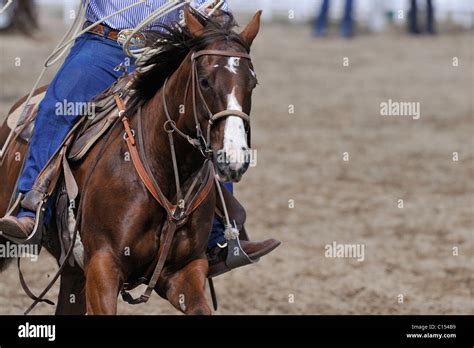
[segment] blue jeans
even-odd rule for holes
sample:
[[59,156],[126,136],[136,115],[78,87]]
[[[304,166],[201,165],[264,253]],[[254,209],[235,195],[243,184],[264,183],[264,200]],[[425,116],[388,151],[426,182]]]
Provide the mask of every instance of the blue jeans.
[[[223,231],[225,230],[225,227],[223,223],[220,218],[215,218],[213,222],[213,226],[211,232],[210,239],[209,237],[208,248],[212,248],[218,244],[224,244],[226,240],[225,239]],[[231,183],[227,183],[223,185],[233,194],[233,184]]]
[[[317,35],[325,35],[327,30],[328,14],[329,14],[330,0],[323,0],[320,12],[316,19],[314,23],[314,33]],[[344,15],[341,24],[341,35],[344,37],[351,37],[353,33],[353,19],[352,15],[353,9],[353,0],[346,0],[345,5],[344,11]]]
[[[18,186],[20,192],[24,194],[31,190],[36,179],[41,171],[59,147],[78,119],[79,115],[65,115],[57,112],[59,105],[66,103],[83,103],[88,102],[94,97],[109,87],[122,73],[113,69],[127,59],[120,45],[114,41],[91,33],[85,33],[77,39],[69,54],[50,85],[42,102],[40,103],[33,136],[30,145],[24,169],[19,179]],[[224,240],[222,223],[215,219],[209,247],[213,247]],[[27,216],[35,217],[33,213],[23,209],[19,212],[18,217]],[[51,221],[51,207],[45,215],[45,222]]]
[[[51,83],[43,100],[40,104],[35,122],[35,129],[30,144],[25,166],[18,182],[18,191],[24,194],[31,190],[36,179],[41,171],[59,147],[78,119],[78,115],[71,115],[59,110],[58,105],[83,103],[88,101],[111,85],[121,74],[113,69],[122,62],[125,57],[118,43],[91,33],[85,33],[78,38],[55,77]],[[31,212],[22,209],[17,216],[32,216]],[[45,221],[49,221],[51,217],[51,208],[45,214]],[[54,203],[50,200],[50,207]]]

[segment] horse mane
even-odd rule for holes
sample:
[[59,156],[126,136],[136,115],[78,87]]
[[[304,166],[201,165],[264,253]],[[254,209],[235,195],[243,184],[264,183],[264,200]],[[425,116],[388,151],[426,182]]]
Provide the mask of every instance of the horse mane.
[[246,41],[232,29],[237,26],[232,14],[227,12],[221,11],[220,15],[212,18],[208,18],[196,11],[192,13],[201,23],[205,27],[203,32],[199,37],[194,37],[190,32],[187,27],[182,27],[177,24],[173,26],[162,24],[157,25],[161,30],[151,32],[147,32],[147,45],[151,48],[149,56],[145,56],[137,65],[134,81],[131,86],[132,93],[127,108],[127,114],[134,115],[138,108],[152,98],[162,87],[166,79],[172,75],[179,67],[188,54],[192,51],[198,51],[204,48],[210,44],[217,41],[231,41],[236,42],[244,47],[250,53],[250,47]]

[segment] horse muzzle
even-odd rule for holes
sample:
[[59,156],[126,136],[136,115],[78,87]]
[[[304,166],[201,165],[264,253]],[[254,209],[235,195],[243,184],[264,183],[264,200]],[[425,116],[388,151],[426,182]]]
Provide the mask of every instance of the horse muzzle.
[[218,151],[215,155],[215,161],[216,172],[218,175],[220,181],[225,182],[232,182],[236,183],[240,181],[248,169],[250,164],[251,158],[250,159],[251,154],[249,149],[240,149],[242,150],[228,152],[223,150]]

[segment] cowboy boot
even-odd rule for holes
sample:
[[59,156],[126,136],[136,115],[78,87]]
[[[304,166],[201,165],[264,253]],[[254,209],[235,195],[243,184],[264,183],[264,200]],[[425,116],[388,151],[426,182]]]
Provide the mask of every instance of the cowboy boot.
[[[235,226],[238,231],[237,236],[241,244],[236,246],[235,241],[229,241],[223,246],[218,244],[207,252],[209,267],[208,278],[212,278],[244,265],[251,264],[258,261],[262,257],[269,253],[279,246],[281,242],[274,239],[270,239],[258,242],[251,241],[245,227],[246,215],[245,209],[231,193],[221,184],[223,196],[230,220],[233,221]],[[231,244],[233,248],[237,247],[242,249],[245,255],[239,255],[240,260],[236,262],[236,258],[230,257],[228,244]],[[223,221],[224,217],[223,211],[225,211],[221,200],[217,200],[216,207],[217,217]]]
[[[20,204],[24,211],[36,212],[47,196],[47,192],[53,180],[58,180],[53,176],[59,176],[59,166],[60,162],[56,160],[55,164],[46,167],[36,180],[32,190],[28,192],[22,200]],[[31,216],[23,216],[21,217],[9,216],[0,219],[0,232],[5,235],[19,239],[25,239],[30,236],[34,230],[36,223],[36,219]]]
[[[27,211],[32,213],[33,216],[7,216],[1,219],[0,220],[0,232],[8,237],[9,236],[19,239],[24,239],[30,236],[33,231],[34,231],[36,224],[35,212],[39,211],[40,206],[45,204],[47,196],[47,192],[50,187],[52,180],[57,180],[51,176],[54,175],[58,175],[52,171],[50,167],[47,167],[45,171],[37,178],[32,190],[27,193],[20,203],[23,212]],[[55,169],[59,174],[59,169]]]
[[[58,150],[45,167],[36,179],[32,189],[27,193],[21,202],[21,207],[25,210],[31,212],[37,212],[40,206],[45,203],[45,201],[49,194],[54,191],[57,182],[61,173],[62,163],[62,157],[67,148],[63,147]],[[36,225],[36,220],[34,217],[26,216],[18,217],[12,216],[8,216],[0,219],[0,232],[6,235],[19,239],[25,239],[31,235]]]
[[44,201],[47,196],[47,192],[48,188],[51,183],[51,177],[52,175],[51,168],[46,168],[45,172],[38,177],[34,185],[32,190],[27,193],[20,203],[20,207],[25,211],[31,212],[33,216],[7,216],[1,219],[0,220],[0,233],[12,237],[19,239],[27,239],[35,229],[36,223],[35,213],[39,208],[41,204],[44,204]]
[[26,239],[33,232],[35,225],[35,221],[34,217],[26,216],[18,218],[13,216],[8,216],[0,219],[0,230],[1,234],[12,237],[20,239]]
[[[226,262],[229,250],[227,244],[221,247],[219,244],[208,252],[208,257],[209,267],[208,278],[212,278],[230,271],[234,268],[229,267]],[[242,249],[248,256],[252,262],[257,262],[262,257],[266,255],[278,247],[281,243],[280,241],[273,239],[266,240],[257,242],[242,240],[240,242]]]

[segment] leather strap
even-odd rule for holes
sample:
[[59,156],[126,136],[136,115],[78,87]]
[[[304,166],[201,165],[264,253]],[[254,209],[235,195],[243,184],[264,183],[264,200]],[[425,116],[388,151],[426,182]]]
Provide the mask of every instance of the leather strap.
[[123,126],[124,126],[126,135],[125,140],[127,144],[134,166],[141,180],[147,189],[157,202],[163,207],[164,207],[168,214],[174,212],[175,206],[172,204],[160,194],[153,184],[153,182],[147,172],[143,165],[136,147],[136,141],[135,143],[134,133],[131,128],[127,117],[122,115],[124,115],[125,111],[125,106],[122,98],[116,95],[115,98],[119,112],[119,115],[123,116],[122,119]]
[[225,110],[220,112],[213,115],[209,122],[211,125],[221,118],[224,118],[230,116],[237,116],[243,119],[245,122],[250,123],[250,119],[249,115],[241,111],[237,110]]
[[164,267],[177,227],[177,222],[169,219],[163,231],[164,237],[164,242],[160,246],[158,253],[159,257],[158,261],[153,272],[153,274],[149,282],[145,291],[139,298],[135,299],[127,292],[122,288],[121,293],[123,299],[130,304],[137,304],[144,303],[148,301],[158,281]]
[[230,117],[230,116],[239,117],[243,120],[248,132],[250,131],[250,116],[247,114],[241,111],[237,110],[226,110],[219,112],[211,117],[208,122],[207,134],[206,139],[208,144],[210,144],[211,138],[211,133],[212,127],[215,123],[217,121],[220,119]]
[[21,270],[21,258],[23,257],[18,257],[17,260],[17,264],[20,282],[22,287],[24,291],[30,299],[34,300],[37,303],[43,302],[53,306],[56,304],[49,299],[45,299],[41,297],[43,296],[38,297],[35,295],[33,293],[29,288],[24,278],[23,274]]
[[207,55],[213,55],[231,57],[235,57],[247,59],[251,59],[250,55],[247,53],[239,52],[235,51],[215,50],[203,50],[195,52],[191,56],[191,60],[194,61],[200,57]]
[[213,164],[208,160],[206,161],[208,168],[206,171],[208,177],[204,180],[205,184],[198,192],[193,200],[189,203],[188,208],[186,212],[188,215],[195,211],[204,201],[207,197],[213,187],[215,173]]

